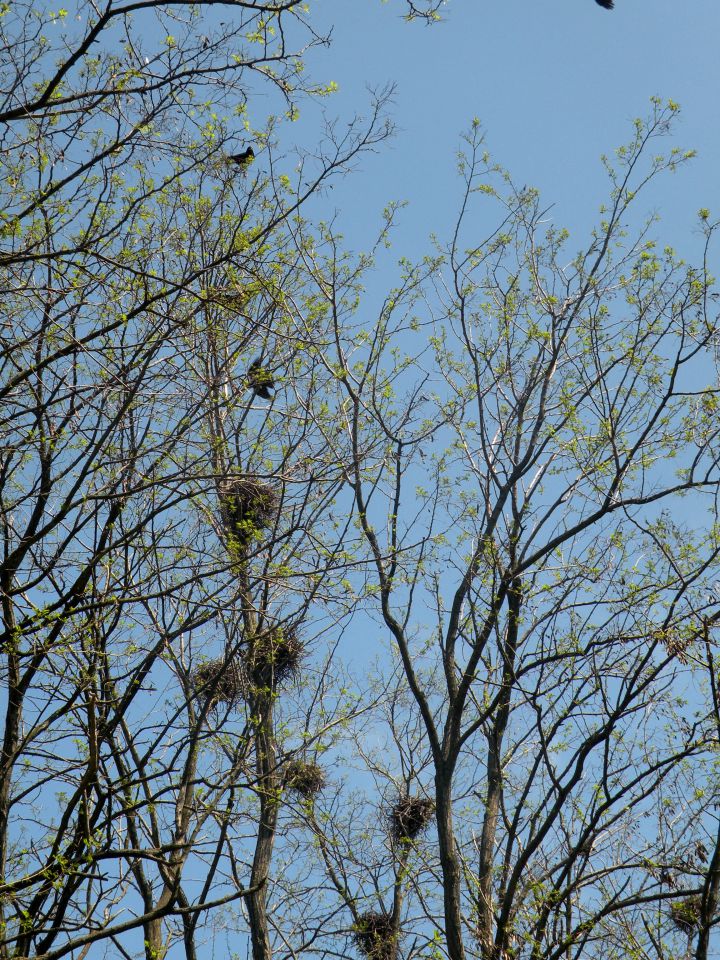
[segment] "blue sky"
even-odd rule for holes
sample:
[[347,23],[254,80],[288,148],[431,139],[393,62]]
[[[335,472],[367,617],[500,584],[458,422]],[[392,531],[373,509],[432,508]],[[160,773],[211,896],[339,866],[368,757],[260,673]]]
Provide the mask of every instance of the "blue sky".
[[[449,0],[443,11],[444,21],[433,26],[404,22],[405,0],[319,0],[311,6],[313,23],[332,27],[333,45],[310,54],[309,69],[317,82],[337,82],[339,90],[321,106],[328,116],[345,119],[367,107],[368,89],[397,84],[392,117],[398,129],[393,139],[361,158],[355,170],[310,208],[325,217],[337,210],[337,226],[351,249],[368,249],[380,225],[382,208],[393,199],[409,201],[400,216],[391,253],[366,280],[369,288],[361,312],[369,317],[397,278],[391,263],[402,255],[415,259],[431,251],[430,233],[446,241],[454,224],[462,187],[455,164],[461,136],[475,116],[480,117],[493,158],[509,169],[516,183],[538,187],[556,225],[569,227],[568,259],[586,243],[610,188],[599,157],[631,139],[633,118],[650,114],[650,97],[676,100],[682,107],[671,143],[697,151],[697,157],[675,175],[662,176],[634,207],[638,225],[654,209],[663,218],[651,234],[688,257],[697,255],[701,242],[696,212],[703,206],[720,218],[720,131],[718,97],[720,90],[720,0],[617,0],[614,12],[603,11],[593,0]],[[299,124],[280,129],[280,147],[289,151],[291,137],[312,149],[318,130],[314,110],[304,104]],[[490,224],[478,223],[478,234],[484,237]]]
[[[663,216],[662,238],[684,251],[691,242],[699,206],[720,214],[720,126],[718,122],[720,3],[716,0],[617,0],[614,12],[604,11],[591,0],[450,0],[443,9],[444,22],[431,27],[403,22],[404,4],[397,0],[320,0],[312,6],[314,20],[334,25],[332,48],[311,54],[310,69],[318,80],[338,82],[340,92],[324,104],[328,114],[345,117],[367,103],[366,89],[394,81],[398,85],[393,116],[399,130],[392,141],[362,161],[358,170],[329,197],[341,214],[340,223],[351,245],[368,243],[386,201],[408,200],[395,252],[413,256],[426,249],[425,238],[433,231],[444,237],[452,221],[459,190],[454,160],[460,136],[475,115],[481,119],[493,157],[508,168],[517,182],[539,187],[556,223],[569,227],[579,244],[596,217],[596,211],[607,190],[599,156],[629,139],[631,119],[648,114],[648,99],[654,95],[679,101],[682,111],[675,142],[699,152],[691,167],[663,183],[662,195],[646,199],[643,211],[654,203]],[[303,114],[301,139],[306,140],[311,116]]]

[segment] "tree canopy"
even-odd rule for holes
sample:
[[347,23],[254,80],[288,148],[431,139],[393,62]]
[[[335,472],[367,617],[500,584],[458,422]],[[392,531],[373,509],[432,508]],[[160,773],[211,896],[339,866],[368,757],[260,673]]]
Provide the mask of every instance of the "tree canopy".
[[[328,93],[305,70],[312,48],[326,41],[303,3],[141,1],[66,11],[13,2],[3,5],[0,398],[1,635],[4,729],[0,771],[0,949],[4,958],[200,956],[223,951],[264,960],[298,958],[533,960],[710,957],[717,934],[720,845],[717,780],[720,709],[717,675],[720,463],[717,306],[712,273],[716,225],[704,209],[699,215],[700,256],[692,263],[658,240],[658,218],[637,219],[646,192],[693,158],[673,144],[675,103],[656,100],[606,166],[608,196],[589,237],[581,245],[548,219],[545,201],[491,159],[476,120],[458,152],[459,203],[451,230],[417,263],[401,255],[382,297],[370,295],[402,209],[390,203],[373,249],[358,254],[311,205],[364,151],[381,149],[392,131],[389,89],[371,97],[368,114],[328,128],[316,151],[287,162],[277,133],[305,101]],[[433,23],[442,5],[407,3],[393,9]]]

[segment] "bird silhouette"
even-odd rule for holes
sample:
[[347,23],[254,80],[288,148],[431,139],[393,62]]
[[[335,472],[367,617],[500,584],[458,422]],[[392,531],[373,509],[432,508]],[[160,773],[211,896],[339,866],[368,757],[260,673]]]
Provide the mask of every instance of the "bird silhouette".
[[261,358],[257,358],[250,365],[248,369],[247,376],[248,384],[256,396],[268,400],[273,399],[270,390],[274,390],[275,386],[272,376],[262,365]]
[[614,8],[614,0],[596,0],[596,3],[605,9],[610,10]]
[[241,167],[246,167],[254,160],[255,156],[252,146],[250,146],[240,153],[229,156],[229,160],[236,163]]

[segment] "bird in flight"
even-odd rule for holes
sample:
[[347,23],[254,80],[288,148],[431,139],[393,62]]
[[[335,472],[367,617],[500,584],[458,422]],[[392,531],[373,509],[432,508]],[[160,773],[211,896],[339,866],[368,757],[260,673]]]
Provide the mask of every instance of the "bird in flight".
[[268,400],[273,399],[270,390],[274,390],[275,386],[272,376],[266,369],[262,367],[261,358],[257,358],[250,365],[248,369],[247,376],[248,385],[253,391],[256,396]]
[[230,155],[229,159],[237,164],[241,167],[247,167],[254,159],[255,155],[252,146],[249,146],[248,148],[238,154]]
[[605,9],[610,10],[614,8],[614,0],[596,0],[596,3]]

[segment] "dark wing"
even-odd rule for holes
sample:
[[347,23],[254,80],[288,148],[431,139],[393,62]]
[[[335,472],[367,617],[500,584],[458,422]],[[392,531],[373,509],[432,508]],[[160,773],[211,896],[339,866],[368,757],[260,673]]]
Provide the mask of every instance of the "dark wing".
[[250,163],[254,159],[255,155],[252,145],[240,153],[234,155],[230,155],[229,159],[234,162],[242,166]]
[[596,3],[605,9],[609,10],[614,8],[614,0],[596,0]]
[[247,377],[248,383],[255,395],[268,400],[272,398],[269,391],[275,387],[272,375],[262,367],[260,357],[250,364],[248,368]]

